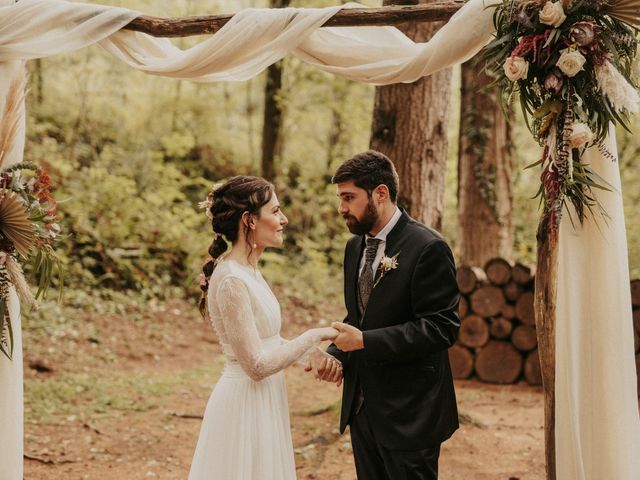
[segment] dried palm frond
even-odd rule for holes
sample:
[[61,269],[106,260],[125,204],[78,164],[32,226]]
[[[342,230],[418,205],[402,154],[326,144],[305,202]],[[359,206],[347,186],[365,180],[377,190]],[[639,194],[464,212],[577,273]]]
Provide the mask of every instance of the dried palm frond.
[[16,135],[22,119],[23,111],[23,104],[26,93],[26,88],[28,77],[26,67],[16,75],[11,83],[7,92],[7,96],[2,114],[0,118],[0,169],[4,163],[6,154],[11,150]]
[[602,13],[603,13],[619,20],[627,24],[636,29],[640,29],[640,0],[609,0],[603,9]]
[[13,192],[5,189],[0,191],[0,233],[10,241],[20,255],[26,258],[31,249],[35,239],[35,233],[33,225],[29,218],[25,207],[20,198]]

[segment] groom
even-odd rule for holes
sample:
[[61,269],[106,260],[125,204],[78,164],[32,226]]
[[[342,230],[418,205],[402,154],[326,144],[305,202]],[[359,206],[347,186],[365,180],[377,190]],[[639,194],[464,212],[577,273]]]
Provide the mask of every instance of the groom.
[[327,351],[343,363],[344,385],[340,426],[341,433],[349,424],[358,480],[408,480],[437,479],[440,446],[459,426],[454,388],[447,350],[456,340],[459,328],[457,309],[459,297],[453,257],[448,245],[438,233],[412,219],[396,206],[398,178],[394,165],[384,154],[368,150],[349,159],[338,168],[332,180],[337,186],[340,212],[353,236],[346,245],[344,263],[344,292],[347,316],[343,323],[333,323],[341,333]]

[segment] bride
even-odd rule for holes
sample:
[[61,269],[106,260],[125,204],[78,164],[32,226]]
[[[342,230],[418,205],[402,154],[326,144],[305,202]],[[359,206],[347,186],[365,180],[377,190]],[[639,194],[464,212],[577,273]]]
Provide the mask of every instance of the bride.
[[[281,320],[279,303],[258,269],[258,260],[266,247],[282,247],[284,226],[289,222],[281,210],[272,184],[259,177],[239,176],[233,178],[209,194],[207,201],[201,203],[211,221],[215,237],[208,251],[212,258],[204,265],[201,280],[202,296],[199,309],[204,316],[208,315],[219,338],[226,361],[224,370],[212,393],[207,405],[188,480],[295,480],[296,476],[289,420],[287,396],[283,369],[303,358],[315,365],[331,363],[332,381],[341,382],[341,367],[335,359],[317,347],[321,341],[335,338],[339,332],[330,327],[309,329],[289,342],[280,337]],[[232,244],[231,251],[220,257],[228,249],[226,240]]]

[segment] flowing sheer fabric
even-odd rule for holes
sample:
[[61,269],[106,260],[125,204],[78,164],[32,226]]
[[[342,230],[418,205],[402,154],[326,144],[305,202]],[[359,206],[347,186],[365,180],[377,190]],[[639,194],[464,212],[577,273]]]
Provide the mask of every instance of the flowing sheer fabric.
[[[595,193],[610,218],[589,219],[582,225],[573,225],[566,212],[561,223],[559,242],[556,340],[556,463],[558,479],[593,480],[611,479],[628,480],[640,478],[640,423],[638,419],[638,404],[626,234],[618,163],[602,156],[597,147],[592,147],[585,153],[585,160],[614,190],[609,192],[599,190]],[[605,147],[617,157],[615,131],[612,125]]]
[[492,32],[491,10],[486,8],[485,0],[470,0],[430,42],[416,44],[394,27],[363,27],[319,28],[341,8],[360,7],[357,3],[317,9],[246,9],[239,12],[218,32],[189,49],[181,50],[169,40],[119,29],[141,14],[130,10],[52,0],[22,0],[17,4],[0,12],[0,62],[15,59],[32,59],[72,51],[97,42],[118,59],[146,73],[196,81],[245,80],[259,74],[264,68],[290,53],[322,70],[354,80],[378,84],[410,82],[471,58],[490,39]]
[[296,479],[286,388],[284,381],[283,369],[294,363],[320,342],[321,338],[311,329],[293,340],[283,341],[280,336],[281,317],[279,304],[258,270],[228,260],[220,262],[211,278],[208,295],[209,316],[222,345],[225,358],[225,368],[208,401],[188,480],[211,480],[215,478],[230,480],[292,480]]
[[20,303],[14,288],[10,289],[9,312],[14,335],[14,342],[13,361],[8,361],[4,356],[0,357],[0,479],[5,480],[23,479],[23,473],[23,388],[22,340],[21,327]]

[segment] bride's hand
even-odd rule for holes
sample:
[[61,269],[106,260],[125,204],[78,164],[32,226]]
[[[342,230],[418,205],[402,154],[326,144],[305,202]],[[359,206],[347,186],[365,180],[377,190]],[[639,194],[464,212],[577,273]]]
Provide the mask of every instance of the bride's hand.
[[334,328],[332,327],[322,327],[314,329],[315,333],[320,336],[321,340],[332,340],[338,336],[340,332]]

